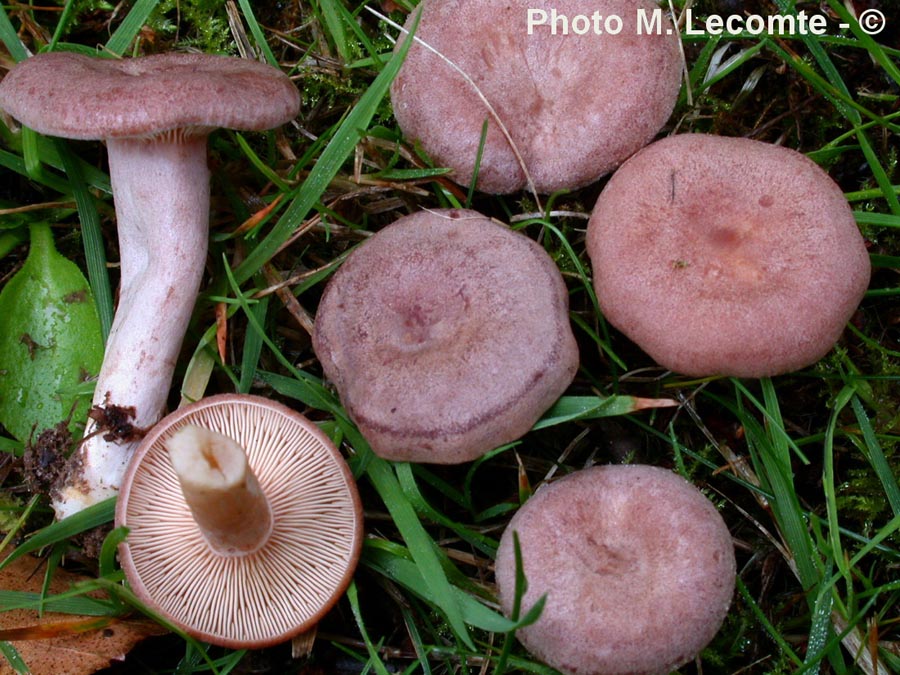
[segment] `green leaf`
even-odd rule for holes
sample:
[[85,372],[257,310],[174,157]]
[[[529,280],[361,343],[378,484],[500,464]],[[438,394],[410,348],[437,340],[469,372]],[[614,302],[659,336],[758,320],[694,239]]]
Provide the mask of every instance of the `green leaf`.
[[86,417],[89,401],[86,397],[79,398],[75,391],[81,383],[98,372],[104,354],[98,315],[87,282],[78,267],[56,251],[50,227],[43,222],[31,225],[31,250],[23,266],[0,292],[0,391],[0,421],[12,435],[23,442],[29,439],[33,431],[39,432],[67,419],[78,421]]

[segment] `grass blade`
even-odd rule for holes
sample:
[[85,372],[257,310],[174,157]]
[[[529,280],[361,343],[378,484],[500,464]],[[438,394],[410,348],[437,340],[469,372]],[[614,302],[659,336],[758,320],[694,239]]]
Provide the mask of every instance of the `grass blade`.
[[351,581],[347,589],[346,594],[350,604],[352,613],[369,655],[369,661],[367,665],[373,665],[375,672],[381,675],[390,675],[388,670],[378,654],[378,649],[372,642],[367,630],[363,619],[358,597],[358,593],[355,581]]
[[105,48],[108,52],[120,56],[125,52],[134,41],[150,15],[159,3],[159,0],[137,0],[132,7],[122,22],[107,42]]
[[[763,482],[763,488],[771,491],[773,495],[770,506],[787,548],[792,554],[791,562],[796,568],[802,587],[807,591],[812,589],[821,581],[815,549],[795,488],[790,449],[784,434],[784,429],[776,394],[770,380],[766,378],[762,382],[767,420],[765,428],[752,416],[742,410],[738,411],[739,418],[746,431],[746,437],[756,471]],[[738,382],[737,389],[746,397],[749,393]]]
[[74,595],[70,592],[54,596],[45,596],[41,593],[20,591],[0,590],[0,612],[19,610],[43,611],[49,612],[82,615],[87,616],[110,616],[115,613],[111,605],[107,602],[80,595]]
[[278,67],[278,62],[271,50],[265,38],[263,31],[258,22],[252,10],[249,0],[237,0],[242,14],[256,43],[257,48],[262,52],[266,61],[274,67]]
[[267,262],[305,219],[358,143],[362,131],[368,126],[400,67],[412,41],[412,31],[404,41],[402,48],[394,55],[343,121],[337,131],[320,156],[296,197],[270,232],[248,255],[235,271],[234,275],[238,283],[242,284]]
[[111,522],[114,518],[116,498],[112,497],[87,508],[60,521],[56,521],[39,531],[17,548],[4,560],[0,564],[1,569],[20,557],[56,543],[63,542],[80,533]]
[[102,335],[105,344],[110,331],[114,315],[112,293],[106,263],[106,258],[99,216],[92,197],[83,178],[79,164],[66,142],[61,139],[56,139],[57,150],[65,169],[77,205],[83,238],[88,277],[100,319]]
[[534,430],[542,429],[577,420],[587,420],[628,414],[641,410],[660,407],[671,407],[679,405],[676,401],[669,399],[649,399],[626,396],[611,396],[606,398],[589,396],[563,396],[542,417],[534,426]]
[[353,59],[352,49],[350,47],[347,40],[347,34],[340,9],[340,0],[318,0],[313,4],[317,5],[324,21],[324,23],[343,64],[350,63]]
[[12,57],[17,62],[21,61],[29,57],[29,52],[19,38],[15,29],[11,23],[4,7],[0,4],[0,39],[3,43]]
[[853,410],[860,428],[867,453],[867,457],[883,487],[887,498],[894,515],[900,515],[900,486],[886,457],[877,439],[871,424],[861,402],[857,396],[853,396],[851,403]]
[[834,466],[834,435],[839,415],[854,395],[854,389],[848,386],[841,391],[836,398],[833,409],[826,431],[824,446],[823,490],[825,494],[829,544],[832,558],[836,561],[837,565],[846,578],[850,575],[844,560],[843,547],[841,542],[838,515]]
[[[368,566],[376,570],[393,581],[403,586],[430,604],[437,604],[431,587],[413,562],[389,550],[378,541],[367,541],[363,561]],[[455,586],[452,590],[461,608],[464,620],[469,624],[482,630],[505,633],[530,624],[535,620],[534,612],[529,610],[524,619],[517,621],[509,619],[491,609]]]
[[[3,656],[14,672],[19,675],[29,675],[30,671],[27,665],[22,659],[17,650],[8,642],[2,641],[0,644],[0,656]],[[1,13],[3,8],[0,8]]]
[[[263,341],[258,331],[254,330],[246,333],[244,340],[238,391],[242,393],[249,393],[258,370],[259,360],[262,351]],[[269,300],[267,296],[251,309],[254,314],[255,323],[265,326],[265,318],[268,312]]]
[[367,475],[379,493],[410,552],[422,577],[427,581],[435,606],[439,607],[445,616],[449,625],[460,640],[470,649],[475,649],[456,596],[440,562],[437,547],[420,522],[412,506],[406,498],[396,477],[386,461],[378,457],[374,457],[368,462]]

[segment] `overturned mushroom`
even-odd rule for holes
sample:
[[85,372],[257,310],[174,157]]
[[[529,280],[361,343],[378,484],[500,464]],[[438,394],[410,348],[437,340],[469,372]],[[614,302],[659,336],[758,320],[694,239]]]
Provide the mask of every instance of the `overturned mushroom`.
[[567,290],[552,259],[536,243],[472,210],[435,210],[404,217],[374,235],[351,254],[327,286],[316,316],[314,347],[328,378],[335,383],[345,407],[377,454],[388,459],[438,463],[457,463],[474,459],[493,448],[522,436],[571,383],[578,366],[578,350],[569,324]]
[[511,615],[516,601],[516,565],[515,544],[518,539],[527,589],[520,601],[524,610],[546,595],[545,605],[537,622],[517,631],[517,636],[530,651],[563,673],[583,675],[665,675],[696,656],[718,631],[730,604],[735,582],[736,564],[730,533],[716,509],[693,485],[667,470],[647,465],[589,467],[539,489],[518,511],[503,534],[496,560],[496,578],[504,611]]
[[664,367],[693,376],[722,375],[762,377],[799,369],[817,361],[831,349],[865,293],[870,278],[870,262],[862,237],[842,191],[821,168],[797,151],[747,139],[688,134],[657,141],[630,158],[608,182],[597,202],[588,226],[587,247],[593,266],[593,279],[601,309],[608,320]]
[[211,643],[236,648],[261,647],[284,641],[314,626],[346,589],[356,565],[362,541],[362,511],[356,487],[346,463],[329,439],[312,422],[285,406],[258,397],[242,395],[218,395],[182,408],[163,419],[141,443],[123,480],[116,513],[116,525],[129,528],[128,538],[120,547],[120,561],[134,592],[143,600],[193,636]]
[[[73,53],[45,53],[18,63],[0,83],[0,108],[40,133],[72,139],[106,139],[118,227],[121,268],[119,302],[93,401],[101,420],[108,409],[132,413],[129,429],[141,429],[155,423],[163,412],[177,356],[194,306],[206,259],[209,200],[206,137],[217,126],[255,131],[275,127],[297,115],[300,96],[288,78],[275,68],[244,59],[197,54],[168,54],[121,60],[93,58]],[[53,502],[58,516],[64,517],[115,493],[136,441],[128,434],[118,434],[91,421],[87,424],[84,441],[72,459],[68,479]]]
[[[661,9],[647,0],[604,0],[587,4],[578,0],[537,0],[527,3],[498,0],[423,0],[405,25],[410,31],[418,20],[414,43],[390,90],[396,118],[405,136],[421,145],[438,165],[454,169],[453,180],[467,185],[478,169],[477,188],[490,193],[509,193],[529,186],[525,166],[538,193],[581,187],[607,173],[652,139],[669,117],[677,99],[682,68],[678,34]],[[656,30],[641,30],[640,16],[652,17]],[[487,130],[480,164],[476,167],[485,122]],[[620,21],[615,26],[604,23],[609,16]]]

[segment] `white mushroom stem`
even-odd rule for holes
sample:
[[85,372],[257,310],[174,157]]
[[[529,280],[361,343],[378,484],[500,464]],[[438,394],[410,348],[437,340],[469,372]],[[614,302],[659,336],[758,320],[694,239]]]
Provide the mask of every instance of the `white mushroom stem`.
[[248,463],[245,451],[237,442],[222,434],[196,425],[188,425],[178,430],[164,443],[179,481],[187,504],[199,528],[206,538],[211,548],[219,555],[245,555],[257,550],[266,543],[272,531],[272,516],[268,501]]
[[[163,415],[177,357],[194,307],[206,259],[209,211],[209,174],[207,166],[206,134],[190,135],[171,133],[147,139],[108,139],[108,154],[118,225],[121,271],[119,301],[93,399],[93,406],[107,410],[112,406],[135,410],[130,423],[139,429],[154,425]],[[92,419],[86,425],[85,438],[69,465],[66,481],[53,501],[59,519],[116,494],[126,467],[140,438],[116,438],[116,430],[104,428]]]

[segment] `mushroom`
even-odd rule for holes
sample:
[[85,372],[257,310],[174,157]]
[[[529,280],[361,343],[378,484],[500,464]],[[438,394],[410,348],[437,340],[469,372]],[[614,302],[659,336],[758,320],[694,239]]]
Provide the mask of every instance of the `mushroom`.
[[[390,89],[396,119],[405,136],[423,147],[437,165],[452,168],[454,181],[469,185],[477,168],[477,188],[488,193],[510,193],[528,186],[541,193],[577,188],[597,180],[651,140],[672,113],[679,92],[682,63],[678,33],[660,8],[648,0],[604,0],[590,4],[588,17],[585,3],[579,0],[537,0],[528,3],[476,0],[423,0],[405,23],[410,32],[418,19],[413,45]],[[488,125],[481,160],[477,162],[485,121]]]
[[40,133],[69,138],[106,140],[118,228],[121,268],[119,302],[93,398],[94,411],[85,431],[85,439],[71,459],[66,482],[53,501],[59,518],[115,494],[135,443],[134,436],[161,418],[181,344],[195,303],[206,259],[209,211],[209,172],[207,166],[206,137],[216,126],[248,130],[270,129],[291,119],[299,110],[299,94],[288,78],[275,68],[250,60],[201,54],[165,54],[115,61],[62,52],[40,54],[16,64],[0,84],[0,108]]
[[512,615],[516,599],[516,539],[520,547],[522,567],[528,586],[520,601],[523,611],[547,596],[538,621],[517,631],[517,638],[534,654],[562,673],[584,675],[665,675],[695,657],[717,632],[727,613],[734,589],[736,565],[731,536],[717,509],[690,483],[665,469],[642,465],[618,465],[587,468],[540,488],[515,514],[501,538],[494,570],[504,613]]
[[831,349],[864,295],[870,276],[870,263],[863,240],[841,189],[815,163],[796,151],[748,139],[689,134],[670,137],[646,147],[620,167],[602,191],[588,225],[587,247],[593,266],[593,281],[601,308],[607,319],[665,368],[693,376],[722,375],[760,378],[796,370],[816,362]]
[[578,350],[569,324],[567,290],[552,259],[532,240],[471,210],[433,210],[404,217],[372,236],[351,254],[326,287],[316,317],[313,345],[326,376],[334,383],[347,410],[377,455],[392,460],[448,464],[468,461],[525,434],[570,384],[578,368]]
[[356,487],[347,465],[329,438],[305,417],[281,404],[250,395],[216,395],[182,408],[162,419],[140,444],[124,478],[116,510],[116,525],[128,528],[128,537],[119,549],[121,565],[134,592],[153,609],[197,639],[232,648],[255,648],[277,644],[309,629],[334,605],[349,583],[358,560],[362,539],[362,510]]

